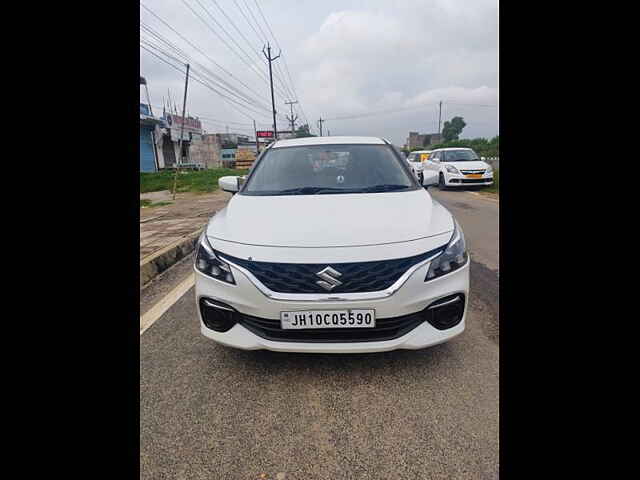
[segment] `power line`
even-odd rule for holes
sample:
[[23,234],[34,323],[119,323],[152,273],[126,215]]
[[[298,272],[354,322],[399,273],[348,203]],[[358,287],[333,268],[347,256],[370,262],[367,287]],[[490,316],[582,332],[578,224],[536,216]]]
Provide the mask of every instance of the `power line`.
[[368,112],[346,116],[328,118],[324,120],[347,120],[379,115],[402,112],[407,111],[418,110],[422,109],[427,106],[437,105],[435,104],[422,104],[424,105],[413,107],[402,108],[396,109],[391,109],[378,111]]
[[[207,21],[203,19],[201,15],[194,10],[185,0],[181,0],[189,9],[189,10],[201,20],[207,28],[215,34],[238,58],[253,72],[257,75],[264,81],[268,82],[268,81],[259,70],[256,69],[253,65],[249,63],[217,32],[211,27]],[[217,23],[214,17],[203,7],[206,13]],[[199,0],[195,0],[201,5]]]
[[[254,106],[261,108],[267,112],[269,112],[269,108],[264,105],[262,105],[256,100],[244,94],[238,94],[231,91],[223,86],[211,81],[211,79],[204,78],[211,83],[231,94],[248,104],[252,107]],[[152,48],[180,63],[183,63],[180,59],[174,57],[156,45],[149,41],[141,38],[141,42],[143,42]],[[197,70],[192,68],[192,76],[194,72],[201,76],[205,76]],[[186,62],[185,63],[190,61],[189,56],[185,55]],[[200,63],[196,65],[200,67]],[[202,67],[206,70],[208,69]]]
[[[231,25],[239,34],[247,44],[251,50],[256,54],[261,62],[263,62],[262,58],[259,53],[255,50],[253,50],[253,46],[250,41],[246,38],[242,32],[236,25],[233,21],[227,14],[223,8],[218,4],[216,0],[211,0],[218,9],[224,15]],[[276,78],[287,93],[287,96],[291,96],[291,92],[287,85],[281,79],[277,74]],[[276,63],[276,68],[278,71],[278,66]]]
[[147,10],[147,11],[161,22],[168,28],[178,35],[184,41],[219,68],[231,77],[232,77],[239,83],[253,93],[259,97],[263,95],[257,92],[247,85],[240,79],[219,64],[198,47],[185,37],[179,32],[160,17],[149,8],[140,1],[141,6]]
[[[213,125],[225,126],[226,127],[230,125],[235,130],[244,131],[248,131],[253,133],[253,123],[239,122],[228,120],[222,120],[213,118],[196,113],[192,114],[204,124]],[[160,109],[164,106],[155,105],[151,105],[155,108]],[[266,126],[266,128],[271,128],[265,123],[260,123],[261,126]]]
[[267,105],[262,103],[258,100],[249,96],[214,73],[204,66],[190,58],[191,57],[161,35],[141,22],[141,27],[149,32],[180,55],[184,58],[186,62],[193,63],[206,72],[217,82],[223,85],[218,85],[229,93],[251,104],[255,104],[267,111],[270,111]]
[[[214,88],[210,85],[194,76],[193,80],[199,83],[208,88],[216,93],[226,102],[230,101],[237,105],[236,110],[241,114],[252,120],[254,117],[242,111],[237,107],[241,107],[257,115],[264,115],[261,113],[253,110],[243,105],[239,104],[234,100],[227,97],[219,92]],[[181,73],[186,73],[175,65],[161,57],[157,54],[141,44],[140,46],[147,51],[165,63],[166,63]]]
[[[281,51],[282,49],[269,24],[260,6],[256,0],[254,2],[267,27],[273,38],[277,46]],[[283,56],[283,60],[285,68],[289,77],[289,81],[291,82],[291,86],[296,100],[300,100],[295,90],[295,87],[290,74],[286,60],[286,56]],[[308,125],[311,127],[305,114],[301,104],[300,105],[300,109],[303,116]]]
[[463,106],[486,107],[491,107],[496,108],[499,106],[497,105],[477,104],[468,104],[449,102],[444,102],[444,103],[452,105]]

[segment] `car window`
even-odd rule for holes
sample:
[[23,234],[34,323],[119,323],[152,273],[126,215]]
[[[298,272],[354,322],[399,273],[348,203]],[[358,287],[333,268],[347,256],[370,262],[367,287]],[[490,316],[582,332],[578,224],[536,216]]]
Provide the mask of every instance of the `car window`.
[[373,193],[389,191],[415,190],[419,187],[409,169],[394,154],[388,145],[373,145],[358,144],[354,145],[323,145],[274,148],[265,152],[263,157],[247,180],[240,194],[247,195],[302,195],[348,193]]
[[456,149],[454,150],[449,150],[445,152],[445,161],[448,162],[474,161],[479,160],[479,158],[476,153],[472,150],[468,149]]

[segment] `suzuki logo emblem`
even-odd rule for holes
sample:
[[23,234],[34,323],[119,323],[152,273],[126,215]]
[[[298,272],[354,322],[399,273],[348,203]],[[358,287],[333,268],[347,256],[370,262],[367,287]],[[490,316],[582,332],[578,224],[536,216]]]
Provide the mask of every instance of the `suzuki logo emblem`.
[[316,284],[320,286],[329,291],[338,286],[343,284],[335,277],[339,277],[343,274],[328,266],[315,274],[324,280],[317,281]]

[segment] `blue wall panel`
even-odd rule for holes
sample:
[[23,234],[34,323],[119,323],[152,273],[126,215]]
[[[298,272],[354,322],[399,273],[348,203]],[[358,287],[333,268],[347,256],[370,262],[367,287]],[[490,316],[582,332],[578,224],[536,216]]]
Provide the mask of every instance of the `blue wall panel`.
[[154,149],[151,134],[153,130],[152,127],[142,126],[140,128],[140,172],[156,172],[156,167]]

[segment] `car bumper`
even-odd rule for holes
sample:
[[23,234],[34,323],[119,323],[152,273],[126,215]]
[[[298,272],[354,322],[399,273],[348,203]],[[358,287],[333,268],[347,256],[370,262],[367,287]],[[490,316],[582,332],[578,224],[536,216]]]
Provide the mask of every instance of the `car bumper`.
[[[248,350],[262,349],[285,352],[334,353],[359,353],[388,351],[398,349],[418,349],[442,343],[462,333],[465,329],[469,284],[469,260],[464,267],[434,280],[423,282],[430,264],[424,265],[416,270],[401,287],[390,296],[373,300],[326,301],[307,301],[275,300],[266,296],[240,271],[231,266],[236,285],[229,285],[210,278],[195,270],[196,304],[202,335],[226,346]],[[398,338],[379,341],[325,342],[283,341],[264,338],[238,323],[225,332],[219,332],[208,328],[203,322],[199,304],[202,297],[225,303],[244,315],[279,321],[281,311],[317,310],[375,309],[377,319],[393,318],[420,312],[437,300],[456,293],[464,293],[465,303],[462,319],[457,325],[441,331],[425,320],[413,329]]]
[[444,173],[445,183],[446,187],[457,187],[480,186],[485,186],[493,184],[493,174],[485,175],[479,179],[470,179],[465,176],[466,175],[458,174]]

